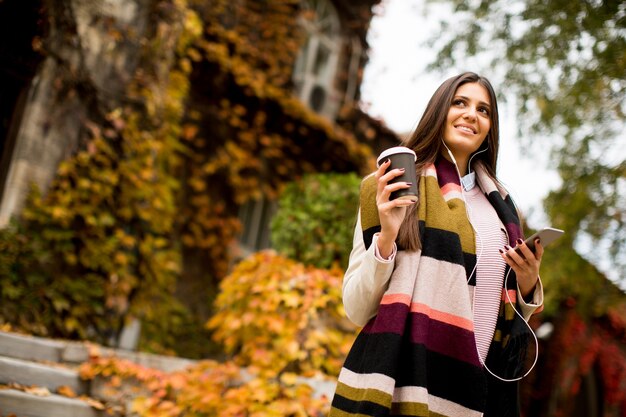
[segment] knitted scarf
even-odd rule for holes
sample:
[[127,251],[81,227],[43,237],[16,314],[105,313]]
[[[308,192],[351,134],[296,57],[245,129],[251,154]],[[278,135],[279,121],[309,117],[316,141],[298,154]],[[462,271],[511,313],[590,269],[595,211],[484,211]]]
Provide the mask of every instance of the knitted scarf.
[[[331,409],[330,417],[398,416],[466,417],[488,415],[517,415],[517,387],[515,383],[502,383],[486,373],[479,359],[474,334],[472,307],[468,285],[476,285],[475,274],[470,275],[476,264],[476,249],[474,233],[467,215],[459,178],[455,166],[441,157],[435,164],[426,167],[419,178],[419,205],[417,211],[422,249],[417,252],[408,252],[399,247],[389,285],[380,302],[378,314],[367,323],[355,341],[341,371]],[[513,309],[517,299],[515,274],[511,270],[503,288],[501,306],[487,360],[487,367],[501,377],[512,378],[520,375],[528,338],[527,330]],[[522,235],[518,215],[509,195],[492,180],[478,162],[475,168],[478,184],[493,206],[506,229],[510,246]],[[373,175],[364,179],[361,189],[361,224],[366,248],[370,246],[374,234],[381,230],[376,203],[376,180]]]

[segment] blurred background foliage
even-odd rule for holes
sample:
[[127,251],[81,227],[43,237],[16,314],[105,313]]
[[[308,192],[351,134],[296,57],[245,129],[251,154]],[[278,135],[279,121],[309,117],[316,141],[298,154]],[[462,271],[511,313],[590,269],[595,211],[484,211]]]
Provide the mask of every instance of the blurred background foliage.
[[[109,345],[116,344],[124,324],[132,317],[142,318],[145,324],[144,346],[166,351],[176,340],[175,331],[182,317],[189,315],[174,296],[176,278],[180,273],[180,245],[176,236],[180,182],[177,177],[182,161],[180,135],[190,67],[185,64],[191,43],[201,35],[202,25],[196,14],[184,7],[168,9],[160,7],[152,18],[161,22],[161,29],[144,40],[139,61],[151,66],[151,71],[138,70],[128,87],[122,104],[110,110],[110,104],[84,93],[94,89],[87,79],[76,80],[76,68],[64,70],[58,79],[60,107],[66,95],[87,96],[90,119],[84,122],[79,150],[61,163],[48,191],[42,194],[35,186],[29,195],[24,210],[14,224],[1,230],[2,252],[11,254],[0,275],[0,289],[4,308],[2,320],[32,334],[69,338],[88,339]],[[70,3],[54,9],[58,16],[56,31],[75,37]],[[54,56],[63,53],[68,37],[49,38],[40,52]],[[171,44],[172,50],[164,50],[162,44]],[[60,60],[67,67],[71,63]]]
[[[59,106],[67,95],[87,100],[88,118],[83,123],[78,151],[62,162],[47,192],[33,191],[16,225],[2,230],[2,244],[6,249],[0,281],[5,308],[2,320],[34,334],[71,338],[88,338],[106,344],[116,344],[124,326],[132,317],[142,320],[140,349],[198,357],[220,353],[220,347],[213,343],[203,323],[212,315],[212,303],[219,291],[219,284],[232,265],[234,243],[241,228],[237,209],[247,202],[263,197],[275,199],[287,183],[309,172],[365,170],[371,150],[346,129],[339,128],[294,97],[291,75],[298,51],[304,39],[299,21],[294,18],[302,5],[296,0],[276,0],[262,7],[252,1],[242,5],[224,1],[212,2],[156,1],[146,36],[139,39],[131,26],[112,29],[107,35],[117,40],[122,32],[140,46],[136,66],[119,101],[88,94],[96,89],[87,76],[77,80],[75,74],[88,72],[82,59],[76,63],[57,58],[62,71],[57,80]],[[73,3],[65,2],[58,7],[49,5],[54,16],[50,38],[37,40],[38,52],[55,59],[81,43],[73,20]],[[34,311],[23,316],[21,309]]]
[[312,174],[304,176],[301,180],[288,184],[278,199],[278,210],[271,223],[271,235],[272,247],[280,253],[291,259],[320,268],[338,267],[344,270],[347,266],[350,252],[346,248],[351,248],[358,205],[359,189],[361,178],[354,173],[347,174]]
[[[56,85],[60,107],[67,96],[86,100],[87,118],[81,121],[79,149],[62,162],[46,193],[33,189],[19,218],[0,232],[0,321],[13,329],[36,335],[90,340],[116,346],[126,323],[135,318],[142,322],[139,350],[196,358],[219,357],[221,362],[204,363],[184,375],[166,375],[117,360],[96,360],[85,366],[84,377],[110,377],[113,389],[121,379],[140,381],[147,392],[148,403],[136,402],[136,411],[146,416],[175,415],[177,409],[236,415],[244,411],[315,415],[325,412],[329,398],[314,399],[312,389],[295,376],[335,377],[356,330],[344,317],[341,301],[341,273],[337,265],[346,263],[346,236],[352,235],[358,185],[357,170],[367,171],[371,150],[352,133],[316,113],[294,96],[291,74],[304,35],[296,16],[302,4],[295,0],[278,0],[266,3],[218,1],[210,3],[162,0],[151,6],[149,30],[139,38],[132,27],[110,29],[111,39],[128,39],[139,44],[136,68],[126,75],[129,81],[120,99],[87,94],[98,90],[89,77],[75,78],[75,74],[86,74],[85,60],[67,61],[61,58],[68,48],[84,52],[73,19],[73,2],[47,3],[54,17],[49,38],[37,40],[38,52],[57,61],[61,69]],[[317,241],[301,242],[295,261],[268,251],[254,254],[233,268],[232,245],[241,229],[237,208],[263,196],[274,200],[289,183],[309,173],[333,170],[354,173],[306,179],[314,189],[298,207],[286,205],[286,211],[300,219],[328,209],[327,215],[312,223]]]
[[357,328],[345,317],[341,294],[343,270],[336,267],[332,269],[320,269],[286,258],[271,251],[264,251],[253,255],[238,264],[231,273],[221,282],[221,290],[215,302],[217,310],[207,325],[215,330],[214,338],[222,344],[229,355],[234,355],[235,361],[241,366],[252,367],[269,376],[280,375],[286,371],[305,376],[325,375],[338,376],[344,358],[352,344]]

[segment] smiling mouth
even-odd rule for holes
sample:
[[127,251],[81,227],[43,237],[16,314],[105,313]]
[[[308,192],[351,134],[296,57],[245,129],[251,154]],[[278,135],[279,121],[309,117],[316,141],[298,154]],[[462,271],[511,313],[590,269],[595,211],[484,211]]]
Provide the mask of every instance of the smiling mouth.
[[472,134],[476,134],[476,131],[473,129],[467,126],[460,125],[458,126],[454,126],[458,129],[465,132]]

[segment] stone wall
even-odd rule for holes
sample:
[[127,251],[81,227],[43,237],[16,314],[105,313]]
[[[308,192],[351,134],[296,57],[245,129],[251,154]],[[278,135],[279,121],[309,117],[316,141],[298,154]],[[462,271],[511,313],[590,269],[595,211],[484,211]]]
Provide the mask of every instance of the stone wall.
[[[21,120],[13,120],[17,133],[5,180],[4,192],[0,201],[0,227],[6,225],[10,218],[21,210],[30,187],[33,183],[45,191],[53,177],[60,162],[74,152],[81,136],[83,122],[89,119],[94,112],[105,112],[114,108],[119,103],[139,61],[139,40],[149,27],[149,18],[152,5],[151,0],[108,0],[96,2],[89,0],[64,0],[49,6],[46,10],[50,23],[50,32],[44,41],[46,57],[31,83]],[[71,73],[71,78],[78,81],[78,85],[69,86],[62,84],[66,75],[69,79]]]

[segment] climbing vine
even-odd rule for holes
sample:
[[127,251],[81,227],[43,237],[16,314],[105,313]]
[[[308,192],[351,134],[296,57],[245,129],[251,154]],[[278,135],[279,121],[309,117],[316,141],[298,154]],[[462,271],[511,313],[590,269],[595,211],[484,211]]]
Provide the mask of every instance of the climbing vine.
[[[148,323],[158,323],[164,313],[175,316],[183,308],[171,295],[180,266],[180,254],[174,239],[179,183],[176,176],[180,166],[179,126],[189,85],[188,76],[190,69],[185,63],[191,42],[200,35],[202,26],[196,14],[181,1],[166,10],[161,6],[160,23],[151,38],[145,39],[142,59],[153,64],[139,69],[129,87],[128,98],[99,118],[106,106],[102,105],[91,112],[95,119],[85,121],[81,147],[75,154],[60,164],[56,176],[47,193],[31,192],[18,226],[3,231],[5,245],[16,246],[7,241],[19,242],[12,260],[11,274],[2,274],[1,279],[19,288],[18,278],[30,281],[38,297],[22,305],[28,319],[20,320],[15,311],[3,311],[4,320],[19,322],[29,331],[67,337],[95,338],[103,342],[114,341],[128,316],[142,317]],[[16,289],[12,295],[16,301],[25,302],[28,292],[22,298]],[[163,53],[163,45],[172,45],[173,53]],[[60,78],[63,94],[74,84],[64,84]],[[3,291],[3,296],[12,296]]]
[[310,110],[292,94],[291,71],[304,36],[298,22],[300,3],[294,0],[253,2],[162,0],[151,5],[149,29],[139,36],[131,27],[109,27],[112,42],[137,42],[138,61],[121,98],[104,100],[85,67],[85,58],[75,59],[53,47],[80,48],[81,44],[70,6],[50,9],[54,23],[51,38],[37,41],[36,46],[59,66],[56,92],[60,109],[66,100],[80,100],[87,109],[77,149],[59,167],[56,177],[45,192],[33,191],[21,216],[13,227],[1,231],[0,243],[6,251],[0,273],[2,306],[0,319],[36,334],[95,339],[104,343],[113,343],[130,316],[142,319],[142,347],[163,352],[178,349],[193,357],[207,352],[180,344],[189,340],[202,347],[210,344],[192,337],[203,334],[202,325],[212,315],[211,302],[219,290],[219,283],[231,266],[232,245],[241,229],[237,214],[240,205],[259,198],[275,198],[286,183],[308,172],[365,170],[371,154],[368,146],[360,143],[346,124],[340,127]]
[[[221,0],[208,7],[200,2],[194,4],[205,25],[205,33],[192,47],[193,66],[187,116],[184,123],[183,136],[189,152],[184,155],[183,190],[185,204],[181,205],[181,241],[183,245],[183,270],[179,279],[179,287],[186,288],[190,304],[208,305],[218,293],[220,281],[227,273],[232,263],[232,244],[242,230],[237,211],[242,205],[261,199],[274,200],[286,184],[310,172],[364,170],[371,153],[368,146],[360,143],[349,130],[338,127],[305,106],[293,93],[291,75],[295,60],[304,38],[298,19],[300,1],[276,0],[269,2],[232,2]],[[210,317],[210,312],[197,321],[201,323]]]
[[352,171],[364,168],[370,152],[368,147],[359,144],[353,135],[332,125],[329,121],[310,110],[293,95],[291,81],[292,68],[304,35],[297,20],[299,0],[277,0],[265,3],[251,2],[232,2],[221,0],[211,7],[203,7],[200,13],[206,23],[206,35],[196,43],[197,54],[196,70],[192,75],[192,82],[199,89],[192,91],[189,122],[189,139],[193,162],[187,166],[189,203],[186,228],[183,237],[184,244],[205,248],[210,252],[216,276],[223,276],[228,266],[227,244],[239,231],[236,208],[248,201],[263,198],[275,199],[285,183],[299,178],[303,173],[336,170]]

